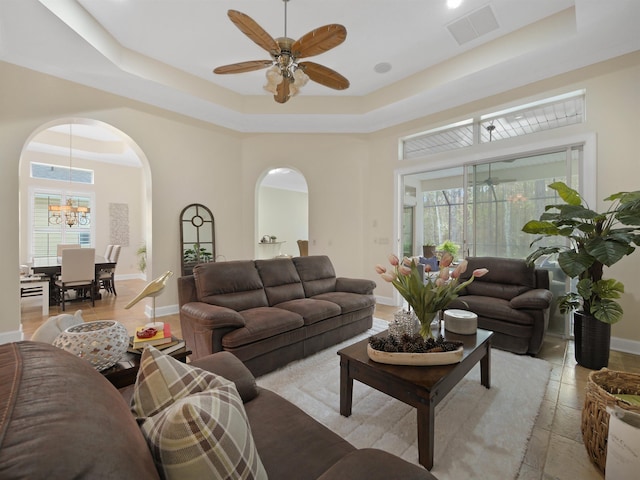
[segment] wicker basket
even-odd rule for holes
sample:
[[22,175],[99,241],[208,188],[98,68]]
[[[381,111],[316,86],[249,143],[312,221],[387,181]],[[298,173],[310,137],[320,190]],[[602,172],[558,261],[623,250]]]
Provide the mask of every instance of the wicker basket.
[[604,474],[605,469],[607,450],[609,415],[606,410],[606,406],[617,406],[625,410],[640,413],[640,407],[630,405],[616,398],[612,393],[619,394],[625,394],[640,395],[640,374],[609,370],[604,368],[589,374],[582,417],[581,428],[584,444],[591,459]]

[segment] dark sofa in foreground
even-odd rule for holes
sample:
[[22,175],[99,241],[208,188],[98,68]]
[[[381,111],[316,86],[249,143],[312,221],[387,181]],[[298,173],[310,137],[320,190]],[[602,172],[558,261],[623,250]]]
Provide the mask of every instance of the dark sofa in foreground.
[[328,256],[308,256],[303,257],[221,262],[202,264],[195,267],[193,275],[178,278],[180,317],[182,334],[195,359],[220,351],[230,351],[243,361],[254,375],[258,376],[336,344],[371,328],[375,301],[373,294],[376,283],[370,280],[336,277],[334,268]]
[[553,296],[549,289],[549,274],[548,270],[538,269],[527,265],[525,260],[495,257],[469,257],[467,270],[460,279],[467,280],[475,269],[486,268],[490,271],[485,275],[476,279],[462,291],[460,296],[449,304],[448,308],[472,311],[478,315],[478,327],[484,329],[493,331],[492,346],[519,354],[537,354],[540,350],[548,326],[550,310]]
[[[126,400],[131,397],[133,386],[119,391],[86,361],[45,343],[27,341],[0,345],[0,479],[71,479],[82,480],[119,479],[156,480],[160,477],[147,443]],[[406,480],[435,478],[426,470],[380,450],[356,448],[275,393],[256,386],[254,378],[239,360],[229,353],[223,352],[201,359],[193,364],[233,381],[244,406],[255,446],[269,479],[376,480],[399,478]],[[214,478],[206,475],[191,476],[187,478]]]

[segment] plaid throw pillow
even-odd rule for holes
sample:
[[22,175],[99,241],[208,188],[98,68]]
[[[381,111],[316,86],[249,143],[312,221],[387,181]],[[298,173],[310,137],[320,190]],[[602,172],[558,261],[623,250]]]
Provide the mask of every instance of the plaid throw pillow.
[[232,479],[267,479],[266,474],[253,440],[243,404],[234,383],[214,374],[180,362],[152,347],[147,347],[143,352],[131,406],[132,412],[136,415],[160,473],[166,479],[209,478]]

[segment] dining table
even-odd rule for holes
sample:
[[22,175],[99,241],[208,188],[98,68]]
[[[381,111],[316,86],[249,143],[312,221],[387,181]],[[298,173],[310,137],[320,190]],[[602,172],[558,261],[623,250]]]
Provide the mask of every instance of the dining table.
[[[61,274],[62,266],[62,257],[34,257],[32,262],[28,264],[33,274],[48,277],[49,281],[49,305],[56,305],[55,286],[55,279]],[[101,270],[116,268],[116,262],[111,261],[100,255],[95,255],[95,277],[96,281],[94,295],[95,300],[101,298],[100,290],[99,275]]]

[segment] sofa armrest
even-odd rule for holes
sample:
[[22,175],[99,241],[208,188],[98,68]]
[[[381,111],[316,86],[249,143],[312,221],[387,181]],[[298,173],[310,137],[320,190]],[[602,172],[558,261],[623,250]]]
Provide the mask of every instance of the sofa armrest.
[[185,314],[191,319],[201,324],[205,324],[211,328],[242,327],[245,325],[244,319],[239,313],[232,309],[202,302],[191,302],[181,306],[181,314]]
[[232,309],[202,302],[189,302],[180,307],[180,320],[182,335],[186,342],[188,348],[192,350],[192,359],[197,359],[218,351],[222,351],[222,338],[230,332],[245,325],[244,319],[239,313]]
[[339,277],[336,280],[336,291],[354,293],[366,295],[372,295],[374,290],[376,286],[376,282],[366,279],[359,279]]
[[337,462],[318,478],[318,480],[386,480],[391,479],[414,480],[438,480],[429,471],[422,467],[415,465],[387,452],[376,449],[364,448],[350,453]]
[[541,289],[532,289],[515,297],[510,300],[510,306],[515,309],[536,309],[543,310],[549,308],[553,299],[553,295],[549,290]]
[[245,365],[233,353],[222,351],[201,358],[190,362],[190,365],[206,370],[234,382],[239,393],[244,403],[248,402],[258,395],[258,390],[255,378]]

